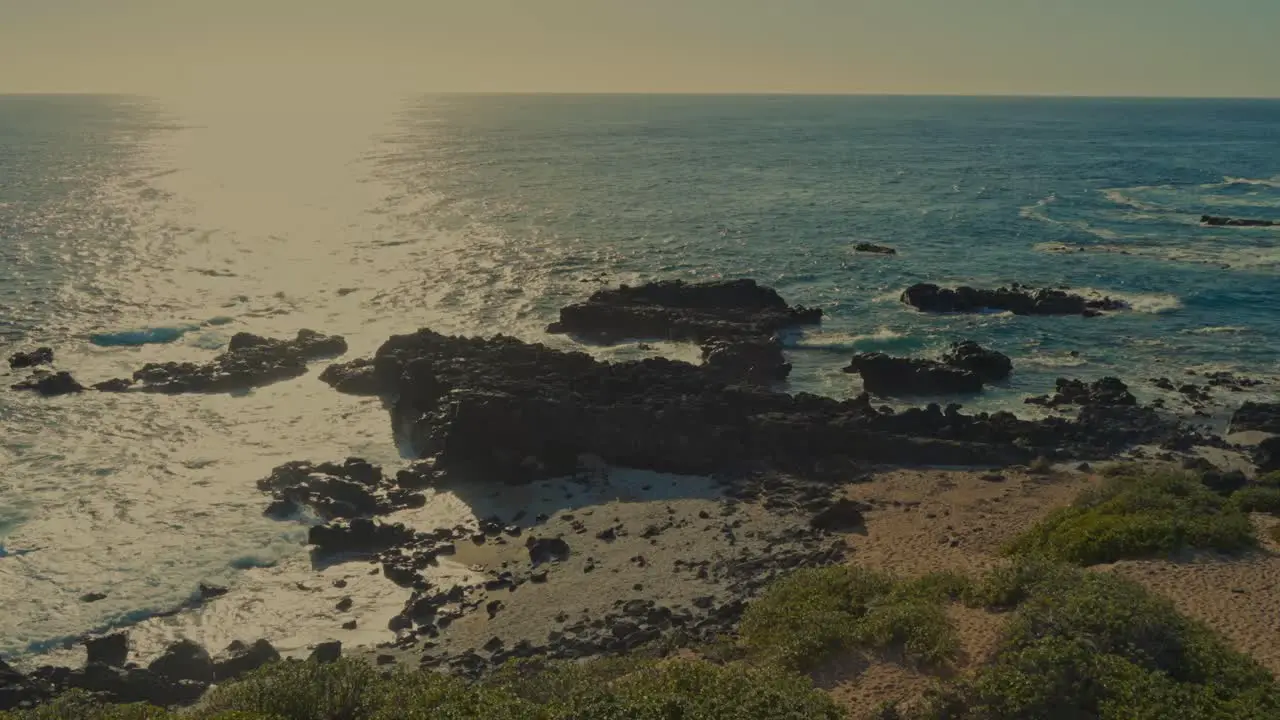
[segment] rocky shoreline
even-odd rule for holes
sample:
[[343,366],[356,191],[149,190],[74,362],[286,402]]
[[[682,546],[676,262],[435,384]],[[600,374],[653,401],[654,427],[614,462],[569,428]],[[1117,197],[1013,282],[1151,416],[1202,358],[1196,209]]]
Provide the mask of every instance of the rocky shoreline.
[[[258,481],[266,515],[282,522],[313,522],[308,539],[315,562],[361,564],[411,593],[402,611],[389,622],[386,646],[366,650],[376,664],[413,664],[475,677],[518,657],[577,658],[623,653],[656,643],[706,642],[732,632],[745,604],[766,582],[792,569],[840,563],[848,553],[841,535],[859,530],[867,506],[840,496],[836,489],[878,468],[960,466],[987,469],[1107,460],[1140,447],[1167,460],[1195,463],[1202,449],[1245,451],[1157,405],[1144,406],[1117,377],[1088,383],[1063,377],[1052,395],[1027,400],[1060,412],[1034,421],[1006,412],[968,414],[957,404],[893,409],[874,398],[977,392],[1017,371],[1007,355],[960,341],[938,360],[863,353],[847,369],[861,375],[867,392],[849,401],[776,389],[790,371],[778,334],[821,322],[822,310],[790,306],[772,289],[742,280],[701,284],[666,282],[602,291],[564,309],[549,330],[600,344],[656,338],[696,343],[703,350],[700,366],[661,358],[613,363],[508,337],[450,337],[427,329],[392,337],[371,357],[330,364],[319,378],[339,392],[383,398],[395,433],[417,460],[394,472],[354,457],[336,463],[299,458]],[[44,667],[25,675],[0,663],[0,710],[39,702],[66,688],[82,688],[119,702],[143,700],[165,706],[192,703],[208,687],[279,658],[268,640],[228,648],[220,658],[185,640],[145,667],[128,664],[128,637],[120,633],[86,640],[90,660],[83,669]],[[115,392],[234,392],[306,374],[308,362],[346,353],[343,338],[303,330],[292,341],[237,334],[227,351],[209,363],[148,365],[129,378],[97,384],[94,389]],[[903,302],[927,312],[971,312],[998,307],[1017,314],[1094,315],[1124,307],[1116,301],[1020,287],[989,291],[921,285],[904,292]],[[473,509],[477,521],[446,527],[418,527],[402,519],[445,492]],[[34,375],[15,389],[85,391],[66,373],[43,370],[54,358],[46,347],[9,360]],[[1275,432],[1280,426],[1280,407],[1249,402],[1236,412],[1231,431]],[[1266,438],[1249,452],[1262,470],[1280,468],[1280,445]],[[1246,386],[1248,379],[1218,377],[1186,397],[1201,403],[1214,390]],[[476,571],[475,581],[442,583],[434,570],[446,564]],[[340,642],[316,647],[317,662],[341,656]]]

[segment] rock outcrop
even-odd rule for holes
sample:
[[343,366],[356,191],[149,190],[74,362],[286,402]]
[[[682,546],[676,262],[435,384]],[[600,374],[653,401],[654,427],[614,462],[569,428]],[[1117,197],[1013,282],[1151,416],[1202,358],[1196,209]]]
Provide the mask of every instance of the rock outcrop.
[[51,397],[84,392],[85,388],[68,372],[64,371],[50,373],[46,372],[38,373],[27,380],[10,386],[15,390],[27,390],[34,391],[45,397]]
[[1230,425],[1229,432],[1234,433],[1249,431],[1258,431],[1280,435],[1280,404],[1250,402],[1246,402],[1233,414]]
[[876,395],[889,397],[923,395],[937,395],[977,393],[983,389],[983,379],[974,372],[927,359],[892,357],[883,353],[862,353],[854,356],[849,366],[843,371],[862,375],[864,389]]
[[386,514],[401,509],[421,507],[426,503],[424,495],[403,488],[383,474],[380,468],[358,458],[348,458],[343,464],[325,463],[315,465],[305,462],[292,462],[275,468],[269,477],[257,481],[259,489],[272,494],[274,499],[265,513],[271,517],[282,518],[295,515],[303,508],[310,508],[321,520],[348,519]]
[[775,290],[757,284],[753,279],[698,283],[665,281],[596,292],[585,302],[572,304],[561,309],[559,321],[548,327],[548,332],[577,335],[604,342],[653,338],[687,341],[701,343],[717,339],[766,339],[783,329],[820,323],[823,314],[821,309],[789,306]]
[[1013,363],[1009,357],[997,351],[984,348],[974,341],[963,341],[955,344],[942,356],[942,363],[974,373],[987,383],[999,382],[1008,378],[1013,371]]
[[805,394],[793,395],[727,383],[709,368],[661,359],[604,364],[583,353],[567,353],[501,336],[489,339],[450,337],[424,330],[391,338],[378,351],[373,363],[380,383],[397,398],[393,410],[395,425],[421,457],[433,457],[440,472],[514,482],[575,472],[580,454],[594,454],[611,464],[676,473],[711,474],[763,467],[801,472],[840,458],[863,463],[1001,465],[1026,461],[1038,455],[1089,458],[1105,457],[1134,442],[1163,442],[1184,432],[1177,424],[1146,415],[1107,412],[1105,405],[1076,419],[1021,420],[1009,413],[967,415],[935,406],[895,413],[874,408],[866,397],[845,401]]
[[348,349],[345,340],[338,336],[327,336],[304,328],[294,340],[279,340],[243,333],[233,336],[226,352],[205,363],[149,363],[133,374],[133,380],[140,383],[143,391],[174,394],[191,392],[212,393],[245,390],[300,376],[307,372],[307,362],[343,354]]
[[935,284],[921,283],[908,288],[900,297],[903,302],[924,312],[937,313],[975,313],[987,311],[1006,311],[1018,315],[1076,315],[1091,317],[1110,311],[1121,310],[1127,306],[1122,302],[1108,297],[1091,298],[1055,289],[1036,289],[1015,284],[1009,288],[1000,288],[995,290],[977,289],[965,286],[953,289],[942,288]]
[[1059,378],[1056,382],[1056,394],[1029,398],[1026,403],[1050,407],[1058,407],[1066,405],[1091,406],[1137,406],[1137,399],[1129,390],[1127,385],[1116,377],[1105,377],[1091,384],[1076,379]]

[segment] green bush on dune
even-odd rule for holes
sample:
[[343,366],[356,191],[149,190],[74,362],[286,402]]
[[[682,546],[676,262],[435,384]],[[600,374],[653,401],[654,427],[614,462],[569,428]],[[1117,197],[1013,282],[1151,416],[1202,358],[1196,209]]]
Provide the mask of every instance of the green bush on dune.
[[1256,546],[1257,540],[1252,524],[1238,504],[1211,491],[1192,475],[1176,473],[1146,472],[1130,467],[1123,467],[1099,486],[1083,492],[1071,506],[1057,511],[1013,542],[1007,550],[1014,555],[1041,555],[1049,559],[1082,565],[1091,565],[1122,560],[1165,556],[1189,550],[1240,551]]
[[758,656],[791,669],[809,670],[841,650],[864,648],[901,651],[907,661],[926,664],[939,664],[951,658],[959,648],[957,636],[946,616],[943,601],[963,592],[963,579],[948,575],[929,576],[913,582],[898,581],[890,576],[854,567],[841,567],[801,570],[776,582],[745,612],[740,630],[741,643]]
[[1032,563],[991,575],[979,584],[991,586],[989,597],[1001,598],[1021,595],[1025,598],[1011,617],[995,661],[970,678],[932,696],[917,717],[933,720],[1011,720],[1027,718],[1101,718],[1105,720],[1211,718],[1247,720],[1280,717],[1280,690],[1271,674],[1247,657],[1232,650],[1207,628],[1178,614],[1167,600],[1157,597],[1136,584],[1111,575]]

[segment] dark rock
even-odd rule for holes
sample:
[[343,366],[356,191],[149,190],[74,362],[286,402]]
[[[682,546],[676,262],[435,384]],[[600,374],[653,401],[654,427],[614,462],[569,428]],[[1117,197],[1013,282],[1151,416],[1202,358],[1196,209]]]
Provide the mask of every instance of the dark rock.
[[531,561],[535,566],[550,562],[562,562],[568,559],[572,553],[569,546],[562,538],[535,538],[531,537],[525,542]]
[[277,340],[244,333],[233,336],[226,352],[205,363],[150,363],[134,373],[133,377],[146,391],[172,394],[192,392],[213,393],[241,391],[300,376],[306,373],[308,361],[344,354],[347,349],[346,340],[337,336],[326,336],[304,328],[293,341]]
[[[358,622],[355,620],[349,620],[351,621],[344,622],[341,627],[345,630],[355,630],[358,626]],[[395,632],[396,628],[389,628]]]
[[1089,298],[1054,289],[1035,289],[1015,284],[1011,287],[993,290],[977,289],[963,286],[955,289],[945,289],[933,284],[921,283],[908,288],[900,297],[903,302],[925,312],[940,313],[975,313],[990,310],[1007,311],[1017,315],[1079,315],[1090,317],[1109,311],[1120,310],[1126,307],[1123,302],[1109,298]]
[[127,663],[129,644],[127,632],[118,632],[112,634],[87,640],[84,642],[87,652],[87,664],[101,664],[113,667],[122,667]]
[[872,508],[861,503],[843,497],[816,515],[811,519],[810,524],[813,528],[831,532],[849,532],[865,528],[865,519],[862,513]]
[[784,381],[790,374],[792,367],[785,359],[781,342],[771,338],[746,340],[715,340],[703,345],[703,360],[707,368],[728,382],[738,381],[765,386]]
[[80,601],[84,603],[93,603],[98,602],[107,598],[107,594],[99,592],[92,592],[81,596]]
[[52,397],[83,392],[85,388],[77,382],[71,374],[64,371],[40,374],[27,380],[10,386],[15,390],[29,390],[34,391],[45,397]]
[[380,667],[397,663],[395,656],[387,654],[378,654],[375,659],[375,664]]
[[363,358],[346,363],[337,363],[329,365],[320,375],[319,379],[332,387],[339,392],[346,394],[366,396],[380,395],[384,390],[383,385],[377,374],[373,359]]
[[1234,433],[1249,431],[1258,431],[1276,434],[1280,434],[1280,404],[1246,402],[1233,414],[1230,425],[1229,432]]
[[342,643],[339,641],[329,641],[316,645],[308,660],[323,664],[333,663],[340,659],[342,655]]
[[35,367],[42,365],[51,365],[54,361],[54,351],[48,347],[40,347],[35,350],[26,352],[18,352],[11,356],[8,361],[11,369],[25,369]]
[[354,603],[352,598],[348,597],[344,597],[336,604],[335,609],[339,612],[347,612],[353,607]]
[[1263,473],[1267,473],[1280,470],[1280,436],[1265,439],[1257,445],[1253,452],[1253,460],[1259,471]]
[[117,378],[97,383],[92,386],[93,389],[102,392],[126,392],[135,384],[135,380],[124,378]]
[[1008,378],[1012,372],[1013,366],[1011,359],[1002,353],[984,348],[972,341],[963,341],[952,345],[942,358],[942,362],[953,367],[974,373],[985,382],[998,382]]
[[1240,219],[1227,217],[1207,215],[1202,215],[1201,219],[1201,223],[1207,226],[1212,226],[1219,227],[1223,226],[1236,227],[1271,227],[1280,226],[1280,222],[1270,220],[1256,219]]
[[34,678],[29,678],[0,660],[0,712],[37,705],[47,700],[52,696],[52,689]]
[[204,601],[224,596],[229,593],[229,589],[225,587],[211,584],[201,583],[198,586],[198,595],[200,600]]
[[953,394],[981,392],[983,385],[983,379],[973,372],[929,360],[910,358],[897,358],[879,352],[856,354],[844,372],[861,374],[865,390],[877,395],[888,396]]
[[548,332],[577,334],[614,342],[626,339],[664,338],[702,343],[712,339],[751,338],[768,338],[781,329],[820,323],[822,310],[789,306],[775,290],[758,285],[753,279],[738,280],[689,283],[677,280],[651,283],[640,286],[597,291],[585,302],[567,306],[560,311],[560,320],[548,327]]
[[1105,377],[1091,384],[1079,380],[1060,378],[1056,381],[1057,393],[1052,396],[1045,396],[1027,399],[1026,403],[1055,407],[1066,405],[1099,406],[1137,406],[1137,400],[1128,389],[1127,385],[1116,377]]
[[323,520],[348,519],[388,514],[400,510],[425,505],[425,496],[405,490],[397,482],[385,477],[380,468],[358,458],[348,458],[343,464],[327,463],[316,465],[305,462],[292,462],[275,468],[269,477],[259,480],[257,484],[260,490],[271,493],[273,500],[267,511],[268,515],[283,519],[297,512],[300,507],[309,507]]
[[315,546],[318,552],[323,555],[342,554],[348,553],[363,554],[375,553],[407,543],[415,538],[415,532],[401,524],[387,524],[363,518],[358,518],[348,522],[337,522],[310,528],[308,535],[308,543]]
[[206,684],[214,681],[215,677],[214,665],[207,650],[193,641],[184,639],[171,644],[161,656],[148,665],[148,671],[172,681],[187,680]]
[[228,647],[226,656],[214,662],[214,675],[217,682],[231,680],[258,669],[268,664],[279,661],[281,656],[271,643],[265,639],[259,639],[250,646],[236,641]]
[[[1077,460],[1106,458],[1134,444],[1167,442],[1186,436],[1187,430],[1143,407],[1108,405],[1086,405],[1075,419],[1021,420],[1009,412],[964,414],[957,408],[913,408],[898,412],[873,406],[868,395],[845,401],[801,393],[792,395],[725,381],[707,368],[656,358],[637,362],[601,363],[583,353],[567,353],[509,338],[451,338],[427,330],[393,337],[378,350],[374,365],[390,393],[398,398],[392,415],[396,427],[417,455],[431,459],[431,472],[458,482],[515,482],[577,474],[580,454],[595,454],[611,465],[690,475],[777,471],[803,476],[848,477],[850,468],[879,464],[1003,466],[1028,463],[1037,456]],[[1097,400],[1124,401],[1102,392]],[[844,469],[823,476],[824,468]]]
[[857,252],[891,255],[897,255],[896,249],[886,246],[863,242],[855,245],[853,249]]

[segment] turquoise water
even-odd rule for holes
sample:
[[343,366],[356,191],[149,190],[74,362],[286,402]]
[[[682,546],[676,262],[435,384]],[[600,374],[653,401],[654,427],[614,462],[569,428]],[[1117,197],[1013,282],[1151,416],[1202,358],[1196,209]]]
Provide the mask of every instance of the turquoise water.
[[[754,277],[781,290],[788,300],[827,309],[825,327],[794,339],[792,388],[848,396],[859,391],[857,379],[839,372],[855,350],[927,355],[968,337],[1013,356],[1016,375],[971,405],[1024,409],[1022,398],[1049,390],[1055,377],[1118,374],[1150,399],[1158,393],[1143,378],[1220,368],[1273,380],[1280,333],[1280,229],[1200,227],[1201,213],[1280,220],[1280,102],[920,98],[451,96],[400,100],[379,106],[187,107],[149,99],[0,96],[0,353],[44,343],[85,384],[122,375],[148,361],[208,359],[237,330],[289,336],[302,327],[345,334],[356,353],[368,353],[390,334],[426,325],[457,333],[498,333],[565,345],[541,333],[558,308],[602,286],[654,278]],[[240,587],[241,612],[202,619],[204,631],[246,635],[306,624],[284,610],[276,590],[300,577],[302,528],[266,521],[253,481],[280,461],[361,455],[385,463],[400,459],[379,403],[338,396],[313,374],[240,397],[86,396],[48,400],[0,391],[0,600],[10,612],[0,620],[0,654],[42,652],[64,638],[174,606],[206,580]],[[901,289],[917,282],[1060,285],[1123,297],[1133,309],[1097,319],[921,316],[896,302]],[[894,246],[896,257],[854,254],[860,240]],[[636,357],[648,351],[632,347],[592,349],[603,357]],[[658,345],[658,351],[694,359],[697,349]],[[108,599],[89,605],[77,598],[106,587]]]

